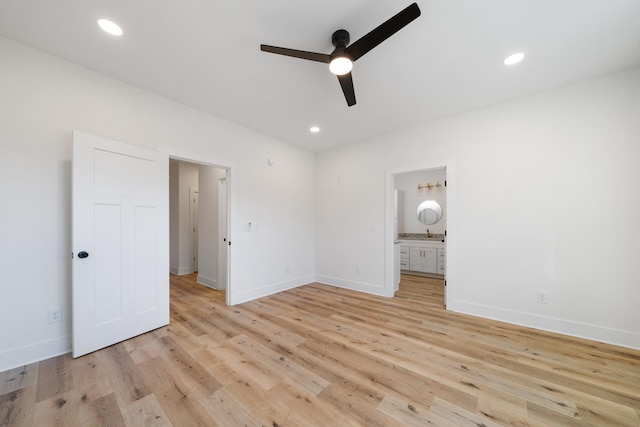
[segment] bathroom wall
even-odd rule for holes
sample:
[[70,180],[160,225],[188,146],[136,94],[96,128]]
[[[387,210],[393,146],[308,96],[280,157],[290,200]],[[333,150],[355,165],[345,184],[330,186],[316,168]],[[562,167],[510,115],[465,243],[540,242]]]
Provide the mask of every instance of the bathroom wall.
[[[447,211],[446,202],[446,188],[444,184],[446,173],[445,169],[439,168],[440,169],[427,170],[405,173],[396,174],[394,181],[394,188],[403,191],[404,197],[404,233],[425,233],[428,228],[430,233],[439,234],[443,234],[446,229],[446,215]],[[435,200],[440,204],[443,210],[443,218],[435,224],[427,226],[419,222],[417,215],[417,206],[425,200]],[[418,189],[418,185],[424,186],[429,182],[435,186],[431,189]],[[435,185],[438,181],[442,186],[437,188]]]

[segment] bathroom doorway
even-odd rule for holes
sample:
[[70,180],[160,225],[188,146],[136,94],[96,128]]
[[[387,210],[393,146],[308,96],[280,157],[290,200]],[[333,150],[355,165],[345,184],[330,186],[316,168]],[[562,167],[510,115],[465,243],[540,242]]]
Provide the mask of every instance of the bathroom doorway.
[[[394,296],[404,280],[418,277],[420,281],[429,281],[431,289],[439,283],[443,291],[434,293],[442,296],[441,304],[451,309],[455,273],[453,269],[455,256],[454,249],[455,226],[453,212],[456,206],[453,197],[454,187],[452,180],[454,168],[449,165],[438,165],[419,168],[410,168],[399,170],[387,171],[386,176],[387,191],[386,196],[387,216],[385,242],[385,257],[386,263],[385,290],[388,296]],[[437,201],[442,208],[442,216],[435,224],[425,225],[418,220],[417,207],[426,200]]]
[[[395,245],[400,245],[400,254],[399,259],[394,258],[395,269],[401,268],[401,275],[395,278],[398,288],[412,286],[413,292],[423,290],[429,294],[441,296],[439,303],[444,305],[444,279],[446,260],[446,189],[446,168],[436,168],[395,174],[394,178],[394,192],[396,196],[396,229],[394,233],[397,239]],[[439,209],[440,216],[431,218],[428,222],[424,216],[419,215],[420,206],[426,203],[434,203]]]

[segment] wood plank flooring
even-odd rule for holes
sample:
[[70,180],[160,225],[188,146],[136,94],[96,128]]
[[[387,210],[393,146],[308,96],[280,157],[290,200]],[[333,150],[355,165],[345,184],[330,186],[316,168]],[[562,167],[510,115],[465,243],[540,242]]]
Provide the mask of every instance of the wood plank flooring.
[[640,426],[640,352],[613,346],[448,312],[443,309],[443,286],[440,280],[404,275],[396,298],[387,299],[318,284],[312,284],[233,307],[224,306],[224,293],[195,284],[194,275],[171,278],[171,325],[77,359],[66,355],[0,373],[0,426],[426,426]]

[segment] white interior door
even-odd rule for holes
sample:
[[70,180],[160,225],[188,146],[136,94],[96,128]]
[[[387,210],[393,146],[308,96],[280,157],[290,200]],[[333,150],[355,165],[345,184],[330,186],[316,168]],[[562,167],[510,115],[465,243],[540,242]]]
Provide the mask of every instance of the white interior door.
[[165,325],[169,323],[168,158],[166,154],[74,131],[73,138],[73,169],[72,246],[73,250],[72,325],[73,357],[77,357]]
[[228,237],[228,223],[227,184],[227,178],[220,178],[218,186],[218,233],[219,239],[218,262],[218,289],[227,289],[228,267],[229,235]]
[[198,189],[190,188],[190,222],[192,250],[192,272],[198,272],[199,253],[198,249],[199,241],[198,243],[199,231],[199,193]]

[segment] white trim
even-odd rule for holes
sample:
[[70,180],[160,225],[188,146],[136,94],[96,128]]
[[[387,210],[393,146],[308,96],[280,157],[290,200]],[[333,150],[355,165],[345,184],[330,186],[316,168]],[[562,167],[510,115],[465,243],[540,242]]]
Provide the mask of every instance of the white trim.
[[190,267],[184,267],[180,268],[174,267],[170,267],[170,273],[172,274],[181,276],[193,273],[192,268]]
[[386,290],[384,286],[363,282],[348,280],[330,276],[318,275],[320,276],[316,276],[316,282],[326,285],[333,286],[350,290],[362,292],[383,297],[390,297],[386,294]]
[[605,327],[562,319],[511,310],[462,301],[454,301],[452,311],[522,326],[564,335],[621,346],[628,348],[640,350],[640,333]]
[[285,281],[270,284],[257,289],[252,289],[248,291],[240,292],[234,296],[233,305],[254,300],[260,298],[272,295],[284,291],[315,282],[315,278],[312,276],[304,276]]
[[0,372],[37,362],[54,357],[69,353],[71,352],[71,335],[66,336],[40,342],[26,346],[13,349],[0,353]]
[[196,282],[205,286],[209,287],[218,291],[217,280],[209,278],[205,276],[199,274],[198,273]]

